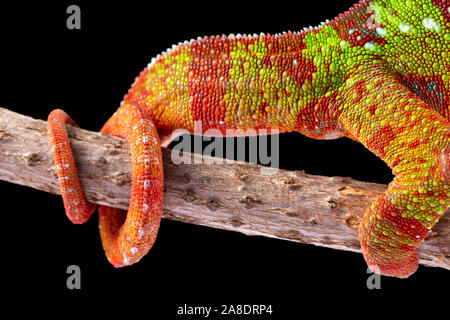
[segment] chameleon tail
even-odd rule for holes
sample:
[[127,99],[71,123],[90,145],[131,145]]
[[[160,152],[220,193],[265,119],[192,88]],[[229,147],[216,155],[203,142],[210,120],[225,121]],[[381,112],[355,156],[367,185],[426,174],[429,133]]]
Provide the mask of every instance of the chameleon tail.
[[[160,144],[156,128],[141,110],[133,106],[123,105],[103,127],[102,132],[126,138],[130,143],[133,162],[132,167],[132,190],[128,213],[122,210],[103,206],[99,206],[100,231],[103,245],[108,259],[116,268],[136,262],[150,250],[156,238],[160,223],[162,208],[163,182],[162,162]],[[83,196],[67,134],[64,124],[77,125],[63,110],[53,110],[48,117],[48,130],[66,213],[70,220],[75,223],[82,223],[88,220],[94,211],[96,206],[87,202]]]
[[132,189],[128,213],[122,210],[99,205],[100,232],[107,259],[116,267],[120,267],[132,264],[138,261],[150,250],[154,243],[159,229],[162,212],[163,190],[163,174],[161,148],[158,133],[155,126],[148,116],[141,110],[133,105],[124,103],[102,128],[101,132],[126,138],[129,142],[131,148],[132,162]]
[[83,195],[69,141],[65,125],[78,126],[63,110],[55,109],[49,114],[47,124],[49,137],[56,168],[58,179],[66,213],[71,222],[78,224],[86,222],[95,211],[96,205],[88,203],[85,199]]

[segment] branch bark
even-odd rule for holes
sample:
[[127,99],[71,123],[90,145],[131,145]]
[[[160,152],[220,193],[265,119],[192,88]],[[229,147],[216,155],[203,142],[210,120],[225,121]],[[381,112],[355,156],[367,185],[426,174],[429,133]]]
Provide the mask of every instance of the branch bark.
[[[171,157],[175,155],[168,149],[163,149],[165,179],[164,218],[240,232],[249,235],[258,235],[306,243],[342,250],[361,252],[357,231],[362,215],[371,202],[386,189],[386,185],[356,181],[349,178],[314,176],[297,171],[277,170],[268,175],[267,168],[261,166],[242,162],[224,163],[223,159],[205,157],[195,154],[184,154],[191,160],[191,164],[174,165]],[[123,139],[67,126],[83,189],[88,200],[95,203],[124,209],[128,208],[131,185],[131,164],[128,143]],[[46,122],[25,116],[0,108],[0,179],[59,195],[59,187],[47,137]],[[445,214],[419,249],[419,262],[424,265],[444,268],[450,270],[450,216]]]

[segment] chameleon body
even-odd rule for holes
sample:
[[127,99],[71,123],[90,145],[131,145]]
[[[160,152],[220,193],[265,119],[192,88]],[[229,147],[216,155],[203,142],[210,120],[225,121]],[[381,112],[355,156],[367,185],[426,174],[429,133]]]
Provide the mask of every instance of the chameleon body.
[[[372,270],[389,276],[406,277],[415,272],[418,265],[417,248],[450,205],[449,177],[450,173],[449,134],[450,72],[450,0],[377,0],[359,2],[348,11],[318,27],[275,35],[213,36],[182,43],[153,59],[137,78],[118,109],[103,127],[102,132],[127,138],[131,146],[132,158],[132,193],[128,212],[103,206],[99,207],[101,237],[108,260],[117,267],[133,264],[148,252],[155,240],[161,218],[163,181],[161,145],[166,145],[173,130],[183,128],[193,132],[195,122],[200,121],[203,130],[217,129],[225,134],[226,129],[260,129],[299,132],[313,138],[330,139],[345,136],[360,142],[386,162],[396,176],[386,191],[366,211],[359,228],[359,235],[365,259]],[[66,211],[72,222],[81,223],[88,219],[96,207],[84,201],[64,124],[76,124],[61,110],[54,110],[48,117],[48,126]]]

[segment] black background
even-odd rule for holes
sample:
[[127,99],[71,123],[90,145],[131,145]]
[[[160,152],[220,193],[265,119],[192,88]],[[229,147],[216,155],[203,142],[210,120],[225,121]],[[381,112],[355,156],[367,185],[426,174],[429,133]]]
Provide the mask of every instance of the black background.
[[[432,299],[435,303],[449,295],[438,291],[448,288],[450,273],[442,269],[422,267],[407,280],[382,277],[380,290],[367,290],[367,267],[360,254],[259,237],[249,237],[237,233],[163,220],[157,241],[150,253],[137,264],[127,268],[115,269],[107,262],[101,246],[96,215],[87,223],[81,226],[71,224],[65,215],[61,198],[44,192],[0,181],[2,229],[2,289],[8,292],[11,300],[37,302],[35,306],[47,312],[63,302],[71,311],[82,310],[86,303],[99,309],[121,310],[128,312],[145,308],[149,318],[177,319],[176,308],[185,304],[217,306],[228,303],[245,304],[273,304],[273,317],[249,317],[245,319],[273,319],[300,318],[307,309],[317,316],[331,311],[335,316],[357,314],[356,307],[360,305],[367,312],[382,315],[387,306],[398,306],[394,309],[403,314],[404,302],[413,311],[416,307],[415,301]],[[223,2],[138,2],[124,1],[120,3],[96,2],[21,3],[0,7],[0,106],[32,117],[45,119],[51,110],[58,107],[67,111],[82,128],[97,131],[115,110],[134,79],[153,57],[175,43],[204,35],[236,33],[275,33],[315,25],[348,9],[354,1],[279,1],[267,3],[234,0]],[[304,170],[311,174],[347,176],[364,181],[389,183],[392,178],[390,169],[361,145],[346,139],[331,141],[316,141],[294,133],[281,136],[281,168]],[[69,291],[66,287],[66,268],[73,263],[82,269],[82,289]],[[66,25],[66,7],[77,3],[81,9],[81,30],[67,30]]]

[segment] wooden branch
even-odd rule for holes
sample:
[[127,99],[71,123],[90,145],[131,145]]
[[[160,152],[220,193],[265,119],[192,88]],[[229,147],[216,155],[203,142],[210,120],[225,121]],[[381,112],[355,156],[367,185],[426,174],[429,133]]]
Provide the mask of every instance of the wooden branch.
[[[260,235],[361,253],[357,232],[358,225],[364,212],[374,199],[386,189],[385,185],[355,181],[349,178],[315,176],[296,171],[278,170],[267,173],[268,169],[258,165],[238,162],[232,164],[204,163],[224,162],[223,159],[204,157],[194,154],[186,154],[193,164],[174,165],[171,157],[176,153],[164,148],[163,153],[165,177],[164,218],[240,232],[249,235]],[[128,209],[131,181],[131,164],[128,144],[123,139],[69,127],[69,133],[84,191],[89,201],[124,209]],[[0,108],[0,179],[52,193],[60,194],[47,137],[46,123]],[[419,249],[420,263],[427,266],[441,267],[450,270],[450,217],[447,213],[435,227],[430,235]]]

